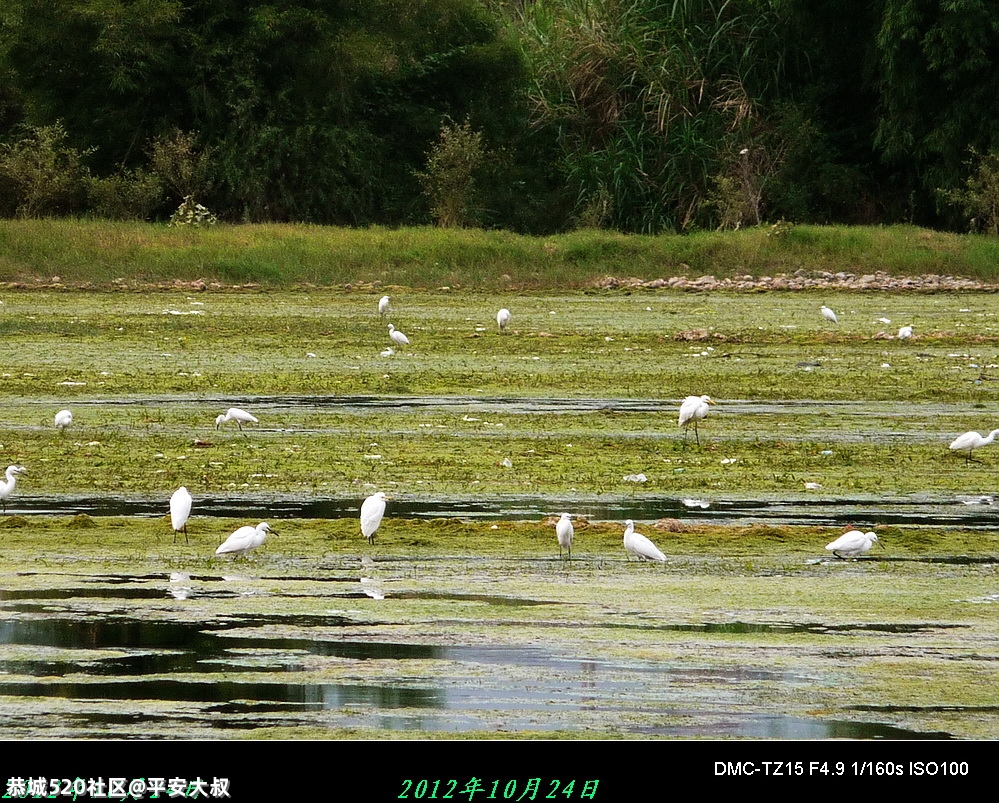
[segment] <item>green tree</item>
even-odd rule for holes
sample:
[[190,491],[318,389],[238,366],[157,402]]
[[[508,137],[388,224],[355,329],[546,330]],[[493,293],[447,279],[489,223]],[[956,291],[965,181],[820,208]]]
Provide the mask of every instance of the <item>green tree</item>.
[[206,0],[6,0],[0,29],[0,55],[32,125],[46,125],[64,119],[69,143],[80,150],[94,149],[88,164],[99,175],[148,166],[151,143],[176,131],[195,132],[197,150],[211,155],[208,195],[199,200],[229,220],[293,220],[346,223],[403,222],[419,216],[420,186],[415,176],[444,116],[470,120],[486,137],[511,138],[506,120],[524,75],[517,50],[504,40],[496,20],[475,0],[273,0],[266,2]]
[[878,33],[880,111],[875,141],[886,159],[899,169],[915,172],[920,201],[916,213],[921,222],[936,223],[934,199],[936,187],[957,188],[964,180],[969,148],[985,154],[999,146],[999,16],[993,3],[975,0],[881,0],[883,12]]

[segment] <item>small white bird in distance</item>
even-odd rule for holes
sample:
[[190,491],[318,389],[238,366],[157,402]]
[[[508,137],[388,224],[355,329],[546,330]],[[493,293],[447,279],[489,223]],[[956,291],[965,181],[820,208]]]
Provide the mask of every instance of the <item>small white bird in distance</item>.
[[261,522],[256,527],[246,526],[241,527],[231,534],[216,550],[216,555],[232,554],[237,556],[244,555],[263,544],[268,534],[278,534],[265,522]]
[[175,491],[171,497],[169,506],[172,526],[175,533],[174,540],[176,544],[177,533],[182,531],[185,535],[185,541],[189,543],[189,541],[186,524],[191,512],[193,499],[191,495],[186,488],[182,486]]
[[389,324],[388,328],[391,339],[398,345],[409,345],[410,342],[407,336],[401,332],[395,329],[394,325]]
[[496,321],[501,332],[505,330],[509,324],[511,319],[511,314],[509,310],[505,308],[498,310]]
[[824,318],[834,323],[839,323],[835,312],[831,309],[823,305],[819,308]]
[[15,489],[17,476],[23,473],[27,473],[27,469],[23,466],[19,465],[9,465],[5,472],[6,481],[0,483],[0,505],[1,503],[5,514],[6,512],[6,501],[11,495]]
[[630,519],[625,522],[624,545],[629,555],[633,555],[641,559],[666,563],[666,557],[648,538],[634,531],[634,522]]
[[380,356],[385,357],[390,357],[394,355],[394,351],[391,347],[387,347],[382,351],[380,352]]
[[230,421],[235,420],[241,432],[243,423],[258,423],[258,419],[251,414],[239,408],[229,408],[225,415],[220,415],[215,419],[216,429],[219,429],[221,425]]
[[571,522],[570,514],[566,513],[562,513],[559,520],[555,526],[556,530],[556,534],[560,549],[560,557],[561,559],[563,549],[567,550],[569,560],[571,560],[571,548],[574,532],[574,528]]
[[54,424],[57,429],[61,430],[73,423],[73,415],[71,411],[67,409],[64,409],[55,414],[54,420]]
[[700,396],[687,396],[681,405],[678,419],[679,425],[684,431],[684,443],[686,443],[689,427],[693,423],[697,445],[699,445],[699,437],[697,425],[698,421],[706,418],[709,410],[709,405],[716,405],[708,395]]
[[385,316],[389,308],[390,302],[390,297],[386,295],[381,298],[378,303],[378,311],[381,317]]
[[913,329],[912,325],[908,325],[900,328],[898,332],[898,339],[904,340],[912,337],[913,333]]
[[999,428],[990,432],[989,437],[982,437],[979,433],[972,431],[967,432],[961,435],[952,442],[949,446],[950,450],[955,451],[960,451],[967,450],[967,462],[970,462],[971,456],[973,449],[985,446],[991,444],[999,433]]
[[880,543],[877,536],[874,532],[862,532],[858,530],[851,530],[827,545],[825,549],[831,551],[839,558],[855,557],[865,553],[871,549],[874,543]]
[[380,525],[385,512],[387,497],[385,493],[379,492],[366,498],[363,502],[360,509],[360,522],[362,535],[368,540],[369,544],[373,544],[374,536]]

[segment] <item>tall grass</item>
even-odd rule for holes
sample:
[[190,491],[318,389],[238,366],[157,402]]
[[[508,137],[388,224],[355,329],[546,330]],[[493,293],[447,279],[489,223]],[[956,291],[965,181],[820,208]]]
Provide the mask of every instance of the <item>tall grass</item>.
[[702,232],[689,235],[638,236],[589,229],[543,238],[472,229],[404,228],[353,229],[300,225],[217,226],[207,229],[177,229],[151,224],[81,220],[1,220],[0,225],[0,282],[51,283],[56,276],[63,285],[111,286],[122,280],[128,283],[156,284],[198,280],[230,286],[250,283],[276,287],[375,283],[423,288],[446,286],[485,289],[568,289],[588,287],[604,276],[635,277],[646,280],[679,276],[773,275],[802,269],[833,272],[871,273],[880,270],[896,275],[949,274],[995,282],[999,263],[999,240],[982,236],[941,233],[912,227],[842,227],[794,226],[778,237],[767,226],[732,232]]

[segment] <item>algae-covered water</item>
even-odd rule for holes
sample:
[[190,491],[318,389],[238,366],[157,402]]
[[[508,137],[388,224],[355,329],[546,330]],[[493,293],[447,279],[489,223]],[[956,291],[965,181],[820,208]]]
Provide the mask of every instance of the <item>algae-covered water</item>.
[[[995,664],[999,654],[999,542],[993,524],[996,456],[985,447],[967,460],[946,447],[962,431],[995,429],[999,326],[988,295],[708,295],[668,293],[491,296],[453,292],[393,294],[393,321],[413,345],[382,356],[390,344],[375,293],[316,291],[264,293],[0,292],[0,334],[8,345],[0,388],[0,462],[27,466],[0,517],[0,720],[9,738],[78,736],[199,737],[488,736],[755,738],[995,738],[999,733]],[[246,559],[216,558],[215,547],[238,526],[262,520],[279,532]],[[885,548],[846,562],[823,549],[849,525],[876,530]],[[668,555],[665,566],[628,561],[620,541],[628,517]],[[393,497],[373,546],[362,539],[355,516],[361,500],[378,489]],[[675,419],[683,396],[706,393],[718,403],[686,443]],[[187,538],[171,531],[166,500],[180,484],[195,497]],[[551,516],[566,510],[578,516],[571,560],[560,559]],[[231,405],[249,409],[260,423],[215,429],[215,417]],[[60,433],[51,422],[59,409],[72,408],[75,423]],[[837,309],[841,323],[834,329],[817,312],[823,302]],[[514,319],[502,335],[493,321],[501,305]],[[911,322],[917,337],[902,342],[891,335]]]

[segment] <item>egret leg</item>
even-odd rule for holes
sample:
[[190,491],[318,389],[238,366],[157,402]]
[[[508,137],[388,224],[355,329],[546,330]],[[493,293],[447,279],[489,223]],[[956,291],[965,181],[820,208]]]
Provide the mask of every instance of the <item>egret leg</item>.
[[700,446],[699,445],[699,437],[697,421],[695,420],[694,424],[695,432],[696,445]]

